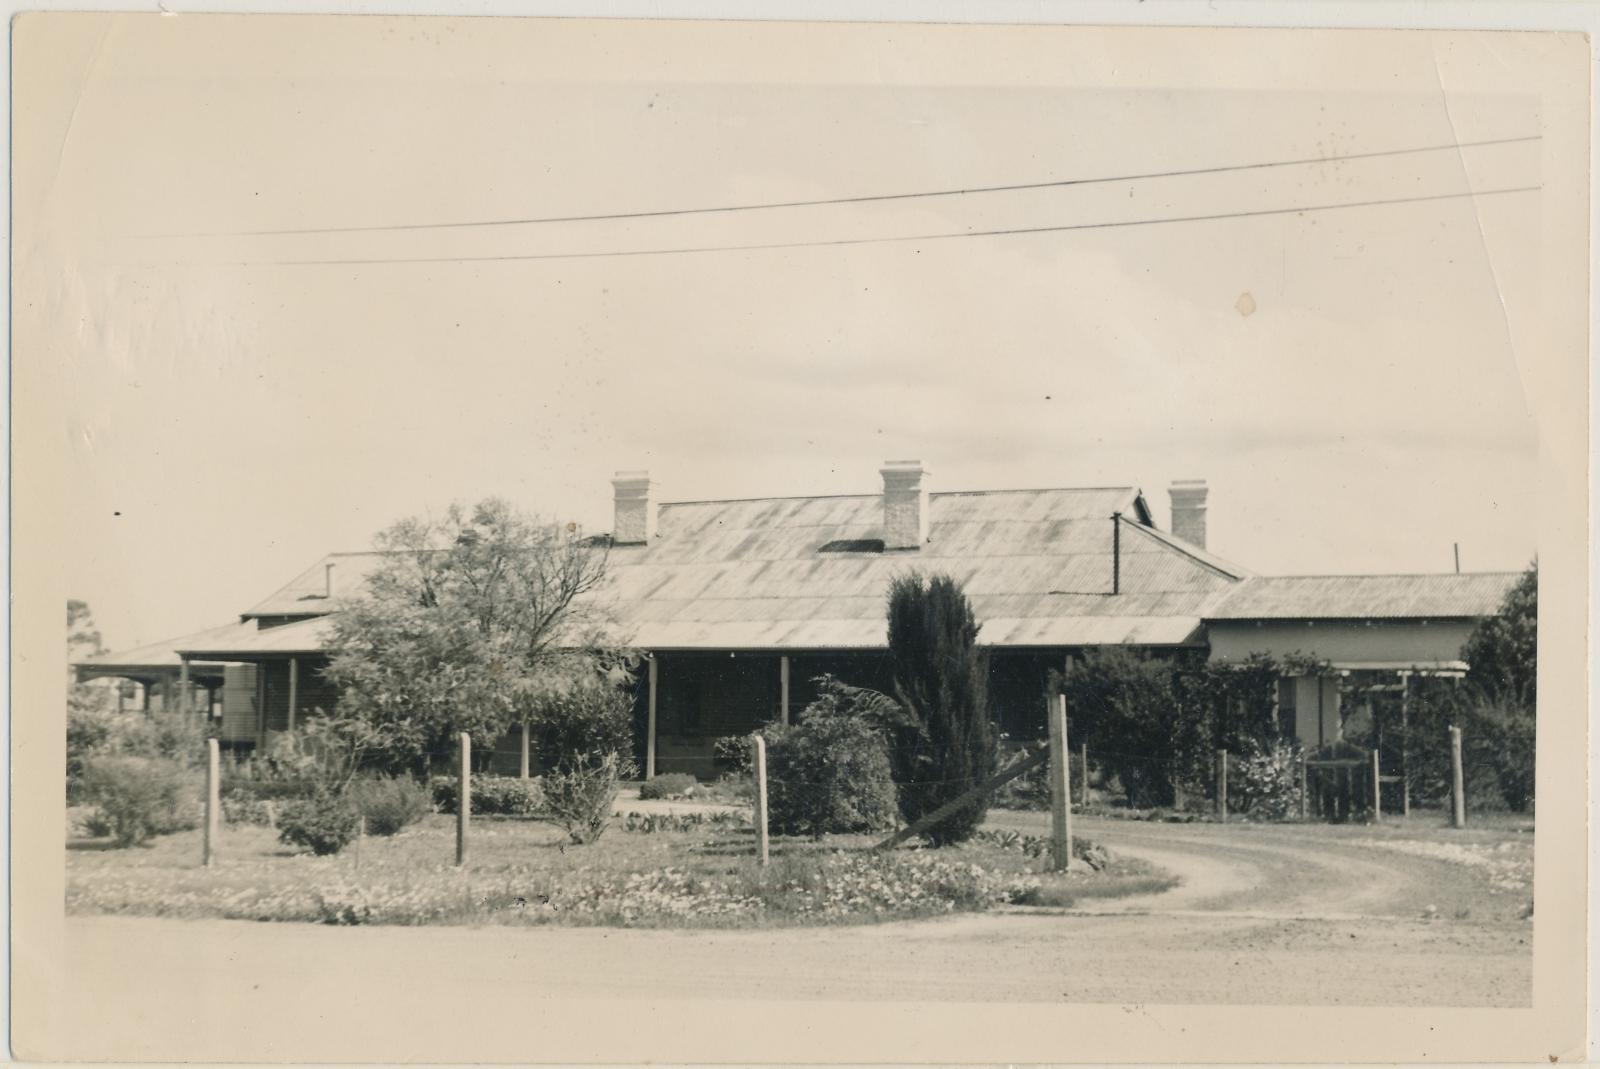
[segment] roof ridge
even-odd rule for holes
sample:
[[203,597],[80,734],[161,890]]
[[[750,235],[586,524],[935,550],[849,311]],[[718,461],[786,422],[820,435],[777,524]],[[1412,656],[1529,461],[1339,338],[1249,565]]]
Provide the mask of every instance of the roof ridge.
[[855,493],[851,494],[778,495],[725,499],[701,499],[659,502],[660,507],[687,505],[727,504],[748,503],[762,501],[783,501],[860,498],[866,499],[881,497],[879,493]]
[[[1068,487],[1067,486],[948,490],[930,491],[929,497],[972,496],[996,494],[1041,493],[1073,493],[1114,492],[1135,493],[1138,489],[1131,485],[1114,486]],[[809,494],[791,495],[769,495],[724,499],[699,499],[659,502],[660,507],[685,505],[732,504],[768,501],[863,499],[872,499],[880,497],[880,492],[860,493]]]

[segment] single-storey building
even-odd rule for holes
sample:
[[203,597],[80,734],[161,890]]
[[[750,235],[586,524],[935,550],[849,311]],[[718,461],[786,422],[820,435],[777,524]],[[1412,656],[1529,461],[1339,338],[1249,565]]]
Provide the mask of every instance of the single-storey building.
[[[947,573],[963,584],[981,623],[980,642],[990,650],[990,704],[1003,731],[1032,738],[1044,730],[1044,691],[1049,674],[1082,650],[1105,646],[1208,650],[1212,659],[1232,661],[1254,652],[1295,653],[1331,662],[1331,672],[1461,672],[1460,649],[1473,620],[1494,613],[1516,574],[1262,578],[1209,552],[1206,545],[1207,487],[1200,480],[1171,487],[1172,531],[1158,529],[1141,490],[1125,487],[930,492],[928,474],[918,461],[886,462],[877,493],[661,503],[646,472],[620,472],[613,481],[614,519],[605,585],[593,595],[613,620],[617,638],[649,654],[638,688],[638,760],[648,776],[667,771],[711,772],[714,741],[791,717],[814,697],[814,678],[828,672],[860,685],[888,687],[885,614],[889,580],[908,569]],[[375,553],[331,553],[239,617],[240,622],[171,644],[181,663],[225,664],[220,736],[240,747],[259,746],[337,699],[321,677],[330,619],[379,558]],[[1341,718],[1336,674],[1292,678],[1280,691],[1286,724],[1307,743],[1338,737]],[[80,665],[80,671],[101,671],[99,658]],[[514,767],[516,744],[504,747]]]

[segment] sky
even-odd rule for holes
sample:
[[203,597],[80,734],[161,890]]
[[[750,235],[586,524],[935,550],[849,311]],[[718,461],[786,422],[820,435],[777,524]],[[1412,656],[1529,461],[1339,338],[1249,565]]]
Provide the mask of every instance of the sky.
[[[636,212],[1140,174],[1526,137],[1541,130],[1537,95],[1450,87],[1448,56],[1400,46],[1389,69],[1324,71],[1299,44],[1231,71],[1163,38],[1047,33],[1020,50],[983,34],[952,40],[865,26],[784,48],[772,29],[683,26],[653,37],[617,24],[507,20],[299,20],[134,16],[23,25],[18,36],[18,317],[62,379],[72,595],[89,600],[109,646],[125,647],[223,624],[331,551],[363,549],[393,519],[494,494],[539,513],[608,530],[614,470],[648,468],[663,500],[878,491],[884,459],[923,459],[932,490],[1134,484],[1166,525],[1171,480],[1208,480],[1210,550],[1262,574],[1450,571],[1458,542],[1463,570],[1518,569],[1535,555],[1540,436],[1523,378],[1539,311],[1539,193],[1482,194],[1541,183],[1538,142],[1070,187],[774,210],[532,225],[297,234],[255,232]],[[586,258],[482,259],[940,234],[1237,213],[1475,191],[1473,198],[1206,221],[859,245]]]

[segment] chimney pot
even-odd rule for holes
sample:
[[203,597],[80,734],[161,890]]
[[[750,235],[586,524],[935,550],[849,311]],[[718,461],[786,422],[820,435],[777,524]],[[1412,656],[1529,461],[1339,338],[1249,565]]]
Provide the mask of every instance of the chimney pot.
[[1207,527],[1207,503],[1208,487],[1203,479],[1174,480],[1169,490],[1171,505],[1171,533],[1178,538],[1200,549],[1206,549]]
[[880,471],[883,481],[884,543],[886,550],[901,550],[918,549],[927,542],[929,518],[928,493],[923,481],[927,474],[920,460],[886,461]]
[[650,500],[652,482],[646,470],[617,471],[612,481],[614,489],[614,522],[612,535],[613,543],[619,545],[635,545],[648,544],[655,536],[655,510]]

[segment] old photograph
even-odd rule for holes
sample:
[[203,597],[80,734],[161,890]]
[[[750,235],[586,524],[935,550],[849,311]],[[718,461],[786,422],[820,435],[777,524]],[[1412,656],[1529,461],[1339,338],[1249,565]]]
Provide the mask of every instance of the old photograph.
[[1144,29],[500,18],[34,14],[14,27],[13,332],[19,653],[41,690],[13,734],[32,852],[17,902],[47,918],[19,941],[18,1049],[38,1059],[424,1061],[1581,1059],[1583,1055],[1588,41],[1559,34]]

